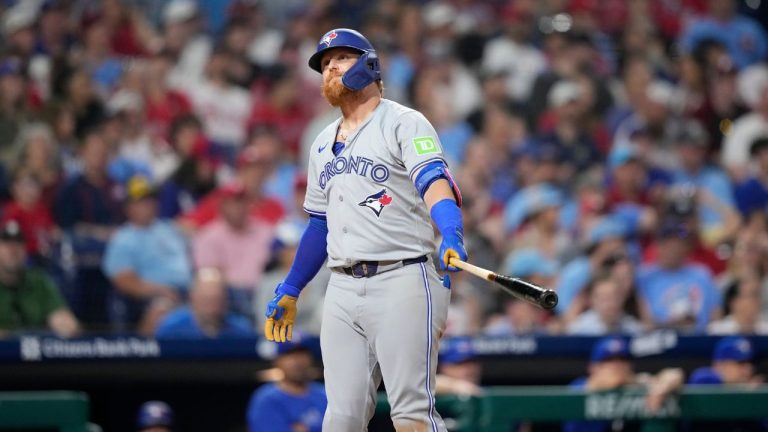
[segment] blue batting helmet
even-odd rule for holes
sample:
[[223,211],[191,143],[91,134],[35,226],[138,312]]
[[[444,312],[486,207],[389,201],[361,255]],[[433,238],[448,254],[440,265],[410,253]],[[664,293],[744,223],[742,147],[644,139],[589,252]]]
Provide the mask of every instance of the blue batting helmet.
[[375,81],[381,79],[380,67],[377,54],[371,43],[360,33],[352,29],[340,28],[327,32],[319,41],[316,52],[310,57],[308,64],[313,70],[322,73],[321,64],[320,64],[323,53],[328,50],[334,48],[349,48],[358,51],[361,55],[356,64],[347,71],[342,78],[342,83],[347,87],[353,90],[360,90]]
[[140,430],[156,426],[173,427],[174,423],[174,414],[172,409],[167,403],[160,401],[148,401],[143,404],[139,410],[137,418],[137,426]]

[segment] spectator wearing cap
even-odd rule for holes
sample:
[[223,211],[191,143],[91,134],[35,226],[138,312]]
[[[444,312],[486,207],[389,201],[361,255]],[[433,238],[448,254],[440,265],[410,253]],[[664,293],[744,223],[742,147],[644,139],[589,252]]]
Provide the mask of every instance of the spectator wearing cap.
[[0,224],[13,220],[18,221],[26,241],[26,251],[32,262],[41,265],[45,265],[46,259],[50,257],[52,243],[57,230],[54,225],[52,213],[42,198],[42,188],[38,178],[23,170],[15,173],[11,188],[12,200],[4,205],[0,214]]
[[720,317],[722,313],[722,297],[709,270],[703,266],[689,262],[693,248],[695,233],[686,225],[670,219],[662,223],[657,232],[656,239],[658,245],[656,261],[641,266],[638,273],[638,285],[641,303],[641,317],[646,324],[653,327],[663,327],[676,329],[681,331],[700,333],[704,332],[709,322]]
[[607,158],[608,175],[606,196],[608,209],[612,210],[625,205],[630,205],[642,207],[653,205],[653,200],[649,186],[649,179],[647,166],[637,148],[631,145],[613,146]]
[[559,296],[559,300],[555,310],[566,325],[587,308],[587,297],[584,292],[590,280],[604,269],[607,261],[617,254],[626,254],[627,250],[626,238],[627,234],[626,225],[615,218],[605,217],[593,225],[588,233],[584,247],[584,254],[573,259],[564,266],[558,280],[556,290]]
[[37,4],[26,2],[17,2],[14,6],[5,10],[2,16],[1,29],[4,42],[5,53],[20,57],[26,64],[33,55],[35,48],[35,25],[39,16],[39,10]]
[[672,187],[691,187],[696,189],[697,198],[701,204],[697,205],[699,228],[704,232],[703,239],[710,245],[714,245],[733,236],[739,225],[739,220],[735,207],[733,188],[726,174],[718,168],[707,163],[709,142],[708,134],[704,128],[698,121],[689,120],[684,123],[680,132],[675,138],[677,158],[679,163],[677,168],[671,171],[673,180]]
[[178,158],[178,164],[167,180],[160,184],[158,193],[159,205],[159,217],[167,219],[173,219],[186,212],[191,211],[202,198],[215,189],[215,178],[217,163],[210,150],[207,140],[202,132],[202,125],[197,117],[191,114],[177,116],[170,125],[169,134],[169,142]]
[[536,184],[520,190],[507,204],[504,210],[504,224],[507,232],[511,234],[515,247],[521,247],[538,249],[547,256],[553,259],[560,259],[570,245],[570,238],[561,227],[561,210],[565,202],[562,193],[554,187],[548,184]]
[[72,249],[74,255],[72,263],[66,262],[62,265],[75,267],[66,269],[74,273],[71,304],[75,313],[85,326],[104,327],[109,323],[108,310],[109,298],[112,294],[112,285],[100,268],[107,242],[123,220],[121,188],[108,177],[107,166],[110,155],[110,148],[99,130],[93,130],[86,134],[79,149],[79,159],[82,164],[82,171],[69,180],[58,193],[54,207],[54,219],[64,233],[63,243]]
[[67,306],[57,286],[44,272],[27,266],[24,235],[18,222],[12,220],[3,223],[0,229],[0,336],[16,332],[49,330],[61,337],[69,337],[77,335],[80,331],[80,325]]
[[267,265],[270,261],[275,227],[264,221],[250,217],[245,187],[242,182],[235,180],[221,187],[220,213],[218,218],[195,233],[193,239],[193,253],[196,267],[215,267],[221,271],[230,295],[232,310],[253,319],[254,315],[252,306],[257,290],[263,286],[262,279]]
[[768,211],[768,135],[754,140],[750,148],[750,156],[756,166],[755,172],[747,179],[736,186],[735,191],[736,200],[740,213],[748,225],[751,222],[759,223],[765,216],[766,211]]
[[613,278],[606,274],[595,277],[585,288],[585,293],[588,298],[589,308],[578,316],[567,326],[566,333],[573,335],[580,335],[637,334],[643,330],[641,325],[637,318],[625,312],[625,306],[628,296]]
[[[615,390],[632,385],[643,385],[647,390],[646,405],[652,413],[659,409],[666,398],[682,386],[684,379],[682,370],[670,368],[664,369],[653,375],[645,373],[635,373],[633,369],[632,358],[629,347],[629,342],[622,336],[607,336],[596,341],[593,346],[589,358],[588,375],[578,378],[571,383],[570,388],[597,391]],[[611,421],[570,421],[563,424],[563,432],[607,432],[612,430]]]
[[[509,295],[503,292],[499,292],[500,299],[497,303],[501,306],[500,314],[489,317],[483,332],[489,335],[503,335],[538,334],[545,333],[547,314],[539,308]],[[505,260],[503,273],[524,279],[542,287],[552,287],[557,267],[556,263],[536,249],[519,249]]]
[[303,99],[305,95],[301,93],[302,85],[300,77],[297,73],[286,68],[279,71],[271,82],[267,94],[257,99],[250,114],[248,122],[250,128],[266,125],[273,127],[277,137],[283,146],[283,150],[289,160],[297,160],[299,153],[299,148],[302,132],[309,122],[313,114],[306,105]]
[[247,408],[246,417],[249,432],[259,432],[268,426],[269,430],[275,432],[292,432],[296,431],[321,432],[323,418],[327,404],[326,394],[323,385],[314,381],[318,373],[314,365],[314,356],[304,336],[294,331],[292,341],[272,345],[277,351],[273,364],[281,376],[276,382],[263,385],[253,393]]
[[175,424],[175,415],[173,409],[166,402],[160,401],[147,401],[141,405],[138,411],[136,425],[136,432],[173,432]]
[[504,73],[507,94],[510,100],[521,103],[528,100],[534,83],[538,76],[547,69],[547,60],[542,52],[530,43],[530,36],[533,30],[533,10],[526,10],[516,4],[509,4],[502,12],[501,20],[509,25],[504,25],[505,32],[488,41],[483,52],[482,64],[483,70]]
[[205,131],[211,142],[227,161],[232,162],[236,158],[238,150],[245,146],[247,138],[248,117],[252,109],[252,101],[248,91],[230,82],[227,75],[227,69],[231,60],[232,54],[225,49],[220,48],[212,52],[206,66],[204,78],[188,88],[193,110],[200,118],[204,126]]
[[467,396],[476,396],[481,394],[482,365],[479,360],[472,344],[472,340],[468,338],[455,338],[446,341],[444,348],[441,350],[438,361],[438,369],[436,377],[436,394],[455,394]]
[[0,160],[8,164],[12,159],[15,141],[24,125],[29,121],[31,116],[25,91],[26,87],[26,80],[23,74],[21,59],[14,57],[8,57],[0,60]]
[[173,310],[160,321],[154,334],[157,339],[184,339],[205,340],[235,338],[244,338],[254,336],[253,328],[246,318],[228,311],[228,305],[227,292],[223,276],[217,269],[208,267],[201,267],[197,272],[189,294],[189,304]]
[[168,82],[172,88],[183,89],[198,85],[204,78],[204,72],[213,47],[212,40],[203,32],[203,20],[195,0],[172,0],[166,2],[162,11],[161,24],[163,43],[163,49],[175,58],[176,62],[168,77]]
[[768,316],[762,312],[763,294],[760,284],[760,280],[757,276],[751,275],[735,280],[726,286],[724,297],[724,312],[725,316],[721,319],[710,323],[707,328],[707,333],[714,335],[768,335]]
[[[736,92],[743,103],[750,110],[736,119],[724,139],[720,155],[721,162],[732,178],[739,182],[744,181],[750,174],[750,151],[752,143],[757,139],[768,135],[768,65],[761,63],[749,67],[739,72],[736,78]],[[733,92],[732,86],[729,91]]]
[[[269,224],[274,225],[278,223],[284,215],[284,208],[277,199],[264,195],[265,182],[273,170],[275,154],[266,147],[247,146],[238,154],[236,179],[243,183],[245,190],[245,198],[251,218],[263,221]],[[190,232],[200,228],[214,220],[219,215],[220,202],[225,193],[221,188],[213,191],[201,199],[196,207],[182,215],[179,220],[183,227]]]
[[[599,164],[602,158],[600,152],[609,146],[609,139],[600,122],[595,120],[593,111],[595,102],[595,84],[586,77],[578,75],[574,77],[557,81],[552,87],[547,95],[549,110],[543,113],[538,122],[536,129],[544,140],[556,143],[562,153],[562,159],[566,161],[570,172],[581,172]],[[566,179],[572,175],[564,175]]]
[[35,177],[40,184],[42,194],[41,198],[43,203],[48,206],[52,205],[59,188],[62,186],[63,180],[61,153],[49,127],[42,123],[28,123],[19,133],[16,158],[10,166],[14,166],[14,171],[23,171]]
[[708,14],[699,17],[690,21],[678,41],[683,51],[689,53],[693,51],[698,44],[712,38],[725,46],[739,68],[745,67],[765,59],[768,55],[768,35],[758,22],[745,15],[739,14],[737,0],[708,0]]
[[156,191],[145,176],[133,176],[126,185],[125,209],[127,220],[115,233],[109,241],[102,265],[105,273],[113,283],[118,294],[112,318],[118,329],[127,330],[133,327],[146,336],[152,334],[158,320],[184,296],[192,281],[192,260],[188,253],[188,245],[185,237],[172,223],[158,219]]

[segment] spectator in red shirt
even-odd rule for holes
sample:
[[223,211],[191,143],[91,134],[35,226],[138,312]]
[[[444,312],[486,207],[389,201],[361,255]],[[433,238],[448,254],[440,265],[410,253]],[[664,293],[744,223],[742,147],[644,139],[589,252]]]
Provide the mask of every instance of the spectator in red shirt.
[[3,207],[0,224],[13,220],[18,221],[22,233],[25,240],[25,248],[30,258],[37,264],[42,264],[43,259],[48,253],[49,243],[54,234],[55,227],[50,209],[42,199],[42,188],[39,180],[28,171],[17,171],[14,177],[11,189],[13,199]]
[[[284,215],[284,209],[278,200],[263,195],[263,187],[273,168],[275,161],[274,156],[268,148],[250,145],[242,149],[237,158],[237,177],[245,186],[247,200],[251,217],[273,225],[280,221]],[[217,218],[223,193],[221,188],[212,192],[202,199],[198,205],[191,211],[183,215],[180,220],[182,227],[191,231],[198,229]]]
[[291,158],[295,160],[298,156],[299,148],[302,133],[313,113],[307,109],[302,101],[303,96],[300,92],[301,84],[295,73],[284,70],[273,81],[266,99],[262,99],[256,102],[251,115],[249,123],[251,127],[259,125],[269,124],[275,128],[281,140],[285,143],[285,147]]
[[150,59],[146,67],[143,82],[144,86],[143,93],[145,104],[144,110],[149,127],[160,136],[166,136],[174,119],[181,115],[190,113],[192,109],[191,103],[187,95],[182,90],[169,88],[167,84],[167,77],[174,64],[174,59],[171,53],[167,51],[163,51]]

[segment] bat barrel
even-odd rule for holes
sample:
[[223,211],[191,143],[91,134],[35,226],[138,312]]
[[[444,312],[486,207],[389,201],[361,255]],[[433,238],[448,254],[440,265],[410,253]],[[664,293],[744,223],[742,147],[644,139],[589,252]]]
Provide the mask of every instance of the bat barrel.
[[508,290],[513,295],[527,301],[537,305],[545,309],[552,309],[558,304],[558,296],[553,290],[545,289],[525,281],[518,279],[500,275],[496,275],[495,281]]

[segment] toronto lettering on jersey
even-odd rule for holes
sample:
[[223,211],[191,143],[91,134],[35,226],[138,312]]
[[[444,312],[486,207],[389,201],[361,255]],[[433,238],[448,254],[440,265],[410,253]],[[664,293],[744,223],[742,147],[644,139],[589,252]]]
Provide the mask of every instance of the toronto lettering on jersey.
[[374,181],[378,183],[383,183],[389,178],[390,174],[389,170],[384,164],[377,164],[371,159],[360,156],[350,156],[346,157],[340,156],[325,164],[323,169],[318,177],[318,183],[321,189],[325,189],[329,180],[336,175],[355,173],[360,176],[366,177],[368,176]]

